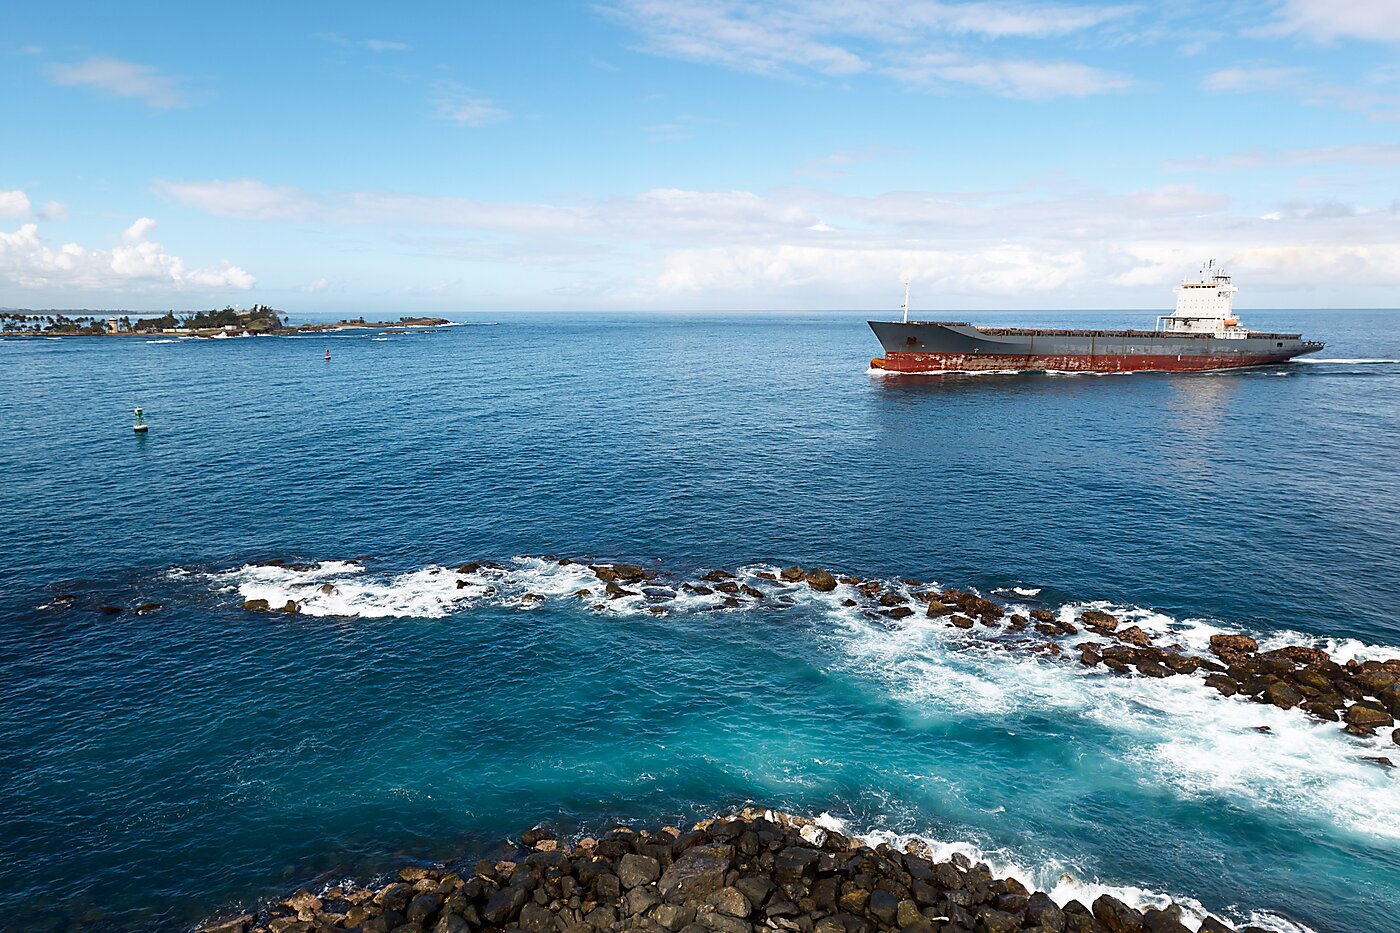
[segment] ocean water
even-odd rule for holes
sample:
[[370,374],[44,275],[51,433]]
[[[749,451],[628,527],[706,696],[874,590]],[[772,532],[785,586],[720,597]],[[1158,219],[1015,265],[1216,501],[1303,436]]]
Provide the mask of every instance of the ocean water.
[[[482,852],[541,818],[573,831],[700,816],[750,802],[828,816],[853,831],[965,850],[1066,899],[1108,891],[1143,904],[1170,897],[1239,924],[1353,933],[1400,930],[1400,779],[1363,757],[1400,753],[1387,736],[1360,741],[1299,714],[1220,697],[1190,678],[1116,678],[972,637],[920,616],[891,623],[799,586],[775,588],[761,606],[716,611],[705,597],[608,602],[572,595],[596,580],[541,555],[648,563],[672,589],[716,566],[747,576],[796,562],[898,583],[905,577],[974,589],[1026,608],[1108,607],[1193,647],[1221,629],[1329,647],[1339,658],[1400,656],[1400,311],[1252,312],[1253,327],[1300,330],[1329,342],[1318,357],[1288,366],[1223,374],[884,376],[867,370],[878,347],[859,314],[465,315],[444,331],[217,340],[0,339],[0,925],[8,929],[180,929],[300,887],[388,871],[410,860]],[[1138,327],[1150,314],[974,314],[979,322]],[[297,616],[242,612],[244,598],[300,599]],[[132,406],[147,410],[149,436],[130,432]],[[502,567],[463,575],[451,568],[486,559]],[[257,566],[278,557],[302,568]]]

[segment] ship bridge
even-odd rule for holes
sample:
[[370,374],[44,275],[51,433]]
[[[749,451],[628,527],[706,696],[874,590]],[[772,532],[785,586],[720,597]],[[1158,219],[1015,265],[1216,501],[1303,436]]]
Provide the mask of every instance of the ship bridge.
[[1177,301],[1175,314],[1157,317],[1157,330],[1168,334],[1205,335],[1226,338],[1245,338],[1251,333],[1240,324],[1233,311],[1233,300],[1237,287],[1232,284],[1230,275],[1212,259],[1203,264],[1197,278],[1184,280],[1176,289]]

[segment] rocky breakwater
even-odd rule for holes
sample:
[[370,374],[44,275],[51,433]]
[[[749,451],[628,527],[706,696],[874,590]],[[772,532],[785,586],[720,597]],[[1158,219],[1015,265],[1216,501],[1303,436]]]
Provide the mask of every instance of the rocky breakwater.
[[[594,611],[640,612],[662,617],[677,613],[794,607],[806,591],[831,599],[833,604],[889,626],[913,625],[925,618],[948,627],[968,650],[988,649],[1037,654],[1050,661],[1072,662],[1107,673],[1154,679],[1185,676],[1228,697],[1248,699],[1335,723],[1356,739],[1378,738],[1400,744],[1400,659],[1335,661],[1322,647],[1294,644],[1263,651],[1249,635],[1220,633],[1190,649],[1175,641],[1172,632],[1153,634],[1111,612],[1071,604],[1052,609],[1021,600],[999,601],[976,593],[913,579],[872,579],[810,567],[755,565],[733,571],[719,568],[685,576],[663,568],[623,563],[584,562],[547,555],[529,560],[546,562],[574,576],[570,591],[552,597],[584,601]],[[513,603],[523,609],[535,609],[553,598],[539,592],[522,591],[512,582],[512,567],[493,561],[464,563],[451,571],[463,599]],[[245,598],[244,610],[296,614],[305,609],[295,598]],[[326,582],[297,589],[298,598],[313,599],[338,592],[335,584]],[[298,573],[313,573],[318,565],[265,560],[261,565]],[[1391,760],[1374,755],[1366,760],[1389,766]]]
[[471,866],[406,867],[391,884],[366,887],[340,886],[315,894],[305,890],[260,912],[205,925],[200,933],[310,933],[340,929],[370,933],[590,933],[622,929],[658,933],[1014,933],[1190,933],[1228,933],[1235,929],[1212,917],[1186,918],[1176,905],[1138,910],[1106,894],[1087,904],[1074,900],[1061,904],[960,855],[937,862],[917,840],[901,851],[886,844],[872,845],[787,814],[748,808],[735,815],[698,822],[685,831],[671,826],[651,831],[620,827],[600,837],[564,841],[542,827],[523,833],[513,851]]

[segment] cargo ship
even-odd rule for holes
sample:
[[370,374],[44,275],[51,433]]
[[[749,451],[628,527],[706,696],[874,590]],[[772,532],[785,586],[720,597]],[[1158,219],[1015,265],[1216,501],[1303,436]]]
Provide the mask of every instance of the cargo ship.
[[1155,330],[1113,330],[980,327],[964,322],[908,320],[908,282],[901,321],[868,321],[886,353],[870,362],[873,368],[898,373],[990,371],[1093,372],[1196,371],[1278,364],[1323,349],[1324,343],[1305,339],[1298,333],[1269,333],[1250,330],[1241,325],[1232,308],[1236,288],[1229,275],[1212,260],[1204,264],[1196,280],[1186,279],[1178,287],[1175,313],[1157,317]]

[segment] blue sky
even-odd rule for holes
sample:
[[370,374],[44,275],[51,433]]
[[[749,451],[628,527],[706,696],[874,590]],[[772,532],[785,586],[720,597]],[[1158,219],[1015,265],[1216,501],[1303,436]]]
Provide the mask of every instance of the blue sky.
[[158,308],[263,303],[302,312],[630,309],[879,308],[896,305],[907,276],[918,308],[1156,308],[1171,304],[1170,286],[1210,256],[1233,266],[1242,307],[1400,307],[1400,2],[1390,0],[1149,3],[605,0],[597,3],[235,4],[6,4],[0,12],[0,306]]

